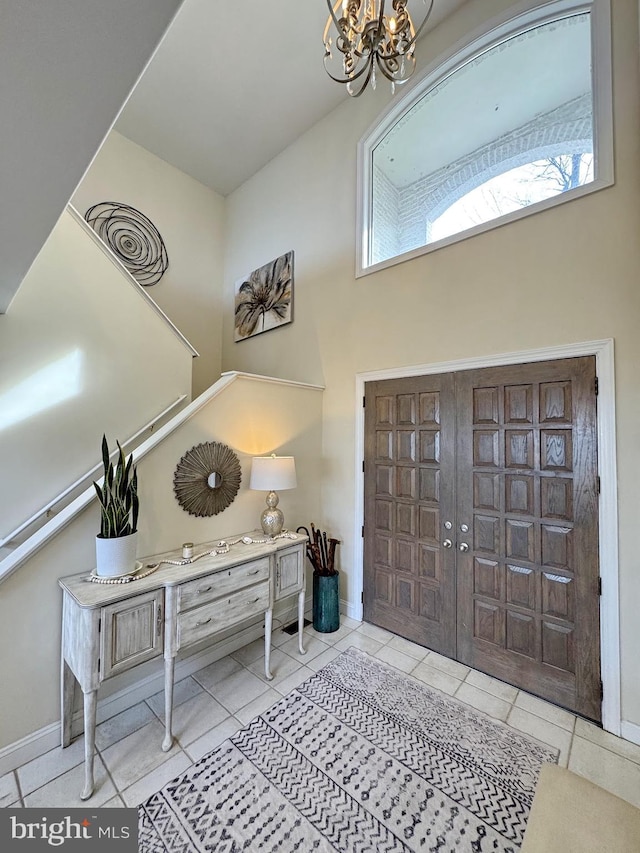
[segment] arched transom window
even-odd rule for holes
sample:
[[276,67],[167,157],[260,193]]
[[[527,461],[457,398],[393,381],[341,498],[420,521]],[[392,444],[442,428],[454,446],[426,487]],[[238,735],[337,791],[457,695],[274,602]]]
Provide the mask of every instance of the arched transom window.
[[358,235],[358,275],[398,262],[613,183],[612,165],[609,22],[608,0],[585,2],[558,1],[541,5],[518,3],[519,16],[493,23],[485,33],[476,33],[464,49],[435,63],[400,101],[393,104],[359,146],[360,187]]

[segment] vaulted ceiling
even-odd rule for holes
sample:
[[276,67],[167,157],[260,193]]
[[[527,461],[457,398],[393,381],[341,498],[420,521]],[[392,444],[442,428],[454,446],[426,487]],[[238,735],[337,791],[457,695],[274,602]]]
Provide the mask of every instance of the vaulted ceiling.
[[[344,87],[330,80],[324,72],[322,34],[327,14],[327,0],[107,0],[2,0],[0,7],[0,179],[0,314],[6,311],[18,287],[123,106],[115,128],[129,138],[224,195],[228,194],[346,98]],[[435,0],[431,27],[469,0]],[[419,16],[424,0],[409,0]],[[166,35],[153,53],[164,31]]]
[[[322,36],[328,12],[326,0],[237,0],[227,4],[208,0],[185,0],[174,22],[118,120],[116,130],[225,196],[236,188],[347,97],[345,87],[330,80],[324,69]],[[435,0],[429,26],[434,26],[456,8],[464,4],[465,0]],[[425,9],[421,0],[411,0],[417,22]]]

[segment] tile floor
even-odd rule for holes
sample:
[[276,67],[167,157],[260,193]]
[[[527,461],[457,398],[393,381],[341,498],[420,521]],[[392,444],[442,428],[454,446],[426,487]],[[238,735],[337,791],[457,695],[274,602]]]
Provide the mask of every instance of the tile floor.
[[[273,681],[267,683],[263,675],[263,641],[259,639],[176,684],[174,719],[175,746],[166,754],[160,748],[163,735],[163,696],[162,692],[99,724],[96,735],[95,792],[89,803],[96,807],[136,806],[348,647],[353,645],[486,713],[560,750],[560,763],[640,807],[640,747],[616,737],[566,711],[380,629],[343,617],[339,631],[325,635],[306,627],[306,656],[298,655],[297,637],[274,630],[272,658]],[[79,807],[83,776],[83,737],[78,738],[65,750],[58,748],[0,777],[0,807]]]

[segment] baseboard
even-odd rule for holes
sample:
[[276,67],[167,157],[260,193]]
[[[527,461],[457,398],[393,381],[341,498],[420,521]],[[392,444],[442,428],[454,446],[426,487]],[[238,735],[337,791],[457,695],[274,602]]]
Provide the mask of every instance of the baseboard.
[[621,736],[626,740],[638,745],[640,745],[640,725],[623,720],[621,722]]
[[340,605],[339,603],[340,612],[349,617],[361,622],[363,618],[363,609],[361,603],[355,604],[349,601],[340,598]]
[[[0,777],[59,746],[61,741],[61,726],[59,720],[5,747],[0,750]],[[175,665],[174,684],[264,635],[264,627],[258,622],[219,642],[183,659],[177,660]],[[164,669],[157,672],[103,698],[98,700],[96,716],[97,724],[139,703],[164,689]],[[74,712],[72,723],[72,738],[80,735],[83,730],[82,710]],[[274,629],[286,623],[292,608],[286,608],[274,616]]]

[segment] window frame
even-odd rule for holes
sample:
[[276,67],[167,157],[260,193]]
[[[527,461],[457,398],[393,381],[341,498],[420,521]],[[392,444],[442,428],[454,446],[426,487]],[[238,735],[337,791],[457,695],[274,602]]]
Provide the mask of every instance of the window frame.
[[[542,3],[538,0],[522,0],[501,14],[492,18],[463,38],[429,64],[400,97],[392,101],[357,144],[356,278],[361,277],[412,259],[544,210],[563,204],[613,185],[614,181],[612,91],[611,20],[609,0],[554,0]],[[530,205],[449,236],[375,263],[370,263],[373,214],[373,152],[385,135],[411,108],[420,98],[459,68],[498,44],[533,27],[552,22],[557,18],[586,12],[590,13],[592,66],[594,178],[592,182]]]

